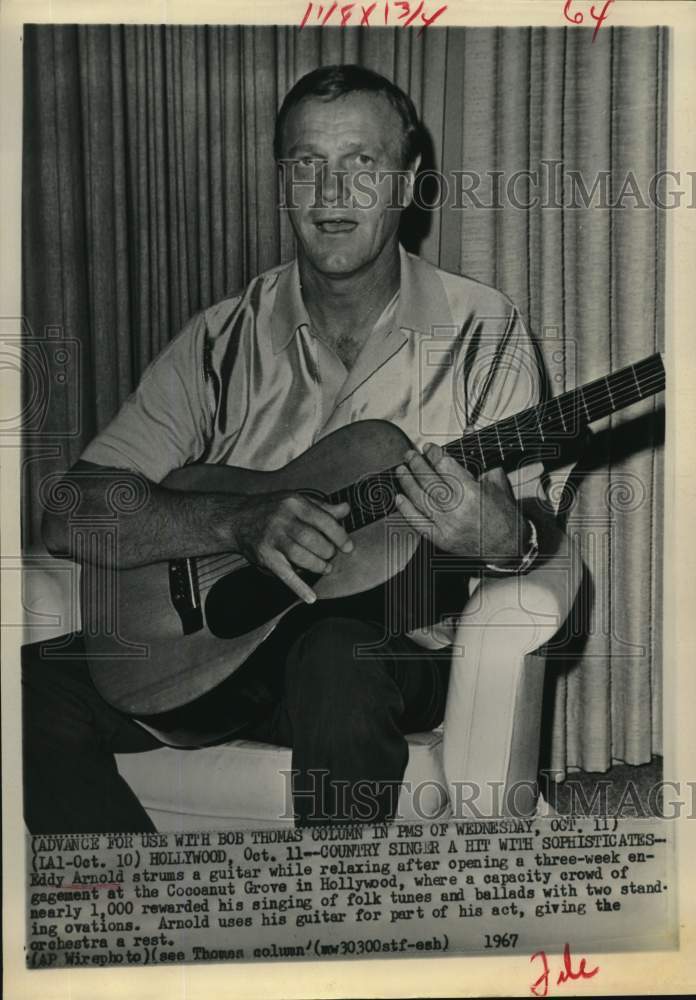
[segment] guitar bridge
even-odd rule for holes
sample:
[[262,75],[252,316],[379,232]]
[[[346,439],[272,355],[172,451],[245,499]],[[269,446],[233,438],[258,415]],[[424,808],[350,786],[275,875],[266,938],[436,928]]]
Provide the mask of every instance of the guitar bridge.
[[180,619],[184,635],[189,635],[201,630],[204,626],[204,620],[200,600],[197,566],[195,559],[190,558],[171,560],[169,564],[169,587],[172,604]]

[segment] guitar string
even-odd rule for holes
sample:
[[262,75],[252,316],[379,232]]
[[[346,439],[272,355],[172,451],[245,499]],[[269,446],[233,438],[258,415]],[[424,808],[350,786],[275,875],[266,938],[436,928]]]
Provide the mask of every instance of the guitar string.
[[[221,560],[228,561],[231,557],[230,553],[221,553],[214,555],[208,556],[198,557],[200,561],[200,559],[205,559],[207,567],[211,567]],[[242,558],[239,554],[235,558]]]
[[[581,403],[590,415],[581,416],[577,424],[584,426],[624,407],[627,400],[636,402],[653,394],[663,386],[664,373],[656,373],[641,381],[641,395],[637,395],[635,382],[625,387],[614,383],[613,392],[605,390],[602,395],[601,403],[608,397],[612,405],[607,411],[595,413],[590,412],[600,401],[596,395],[592,397],[584,390],[572,390],[573,398],[565,401],[572,403],[570,408],[556,402],[563,397],[557,397],[529,410],[499,422],[491,427],[482,428],[476,435],[466,435],[457,442],[453,442],[454,447],[460,447],[463,453],[474,450],[480,441],[486,450],[504,455],[503,440],[511,440],[510,450],[520,451],[518,440],[522,441],[523,433],[531,432],[534,439],[538,439],[540,429],[551,432],[560,422],[565,434],[569,433],[565,423],[581,412]],[[595,391],[602,388],[595,386]]]
[[[521,417],[511,418],[490,427],[483,428],[475,435],[467,435],[448,446],[450,450],[459,450],[463,456],[475,459],[476,450],[504,457],[506,452],[524,452],[529,445],[537,442],[540,435],[543,441],[544,434],[569,437],[575,432],[594,422],[623,408],[632,402],[636,402],[653,394],[663,388],[662,380],[659,376],[652,384],[643,381],[641,397],[637,397],[635,391],[615,390],[612,394],[614,406],[593,412],[600,401],[596,398],[588,400],[574,399],[572,409],[561,409],[551,400],[541,406],[538,412],[540,416],[535,419],[533,415],[524,413]],[[586,409],[590,417],[582,415],[582,409]]]
[[[488,427],[476,432],[465,436],[444,446],[444,450],[449,452],[457,450],[468,458],[487,433],[490,438],[494,428]],[[497,440],[490,446],[483,440],[484,450],[494,458],[498,456],[504,459],[505,448],[500,446]],[[627,395],[625,391],[616,391],[612,394],[616,404],[615,409],[621,408],[627,398],[635,397],[635,387],[632,392]],[[545,429],[550,430],[552,424],[558,423],[559,417],[552,413],[548,413],[537,423],[544,424]],[[646,381],[642,383],[642,398],[647,398],[649,394],[653,394],[657,383],[653,380],[652,384]],[[393,475],[393,469],[387,469],[372,477],[372,481],[379,481],[380,477],[387,480]],[[583,418],[582,425],[598,420],[612,411],[604,413],[593,415],[591,422]],[[533,430],[534,443],[538,442],[540,432],[534,428],[528,428]],[[510,449],[518,452],[526,450],[520,448],[519,444],[515,443]],[[338,496],[341,491],[337,491],[333,496]],[[517,433],[514,439],[517,443]],[[500,423],[496,425],[500,429]],[[593,405],[598,401],[594,400]]]
[[[656,378],[659,383],[664,377],[664,373],[661,369],[641,376],[641,383],[635,378],[633,368],[638,366],[631,366],[629,371],[625,370],[572,390],[513,416],[506,418],[490,428],[483,428],[480,433],[498,431],[506,432],[526,420],[542,423],[550,417],[554,423],[564,417],[572,417],[582,403],[588,410],[598,402],[605,401],[608,396],[611,403],[637,396],[636,400],[647,397],[650,385]],[[581,418],[583,423],[593,422],[602,415]],[[636,390],[639,383],[643,391],[639,395]],[[608,387],[606,383],[613,379],[612,388]],[[540,411],[543,415],[540,420],[535,419]],[[625,387],[617,376],[628,383]],[[557,414],[550,409],[555,408]]]
[[[565,404],[570,404],[573,409],[580,402],[593,404],[608,397],[611,402],[621,397],[625,399],[626,395],[640,398],[645,393],[638,393],[638,386],[645,390],[648,383],[656,379],[660,382],[664,377],[664,372],[659,368],[654,371],[652,369],[639,376],[642,381],[638,381],[638,373],[634,372],[633,368],[629,371],[623,370],[619,373],[571,390],[561,395],[548,400],[541,404],[542,410],[555,406],[561,413]],[[507,418],[505,422],[511,422],[518,417],[528,414],[532,416],[537,408],[533,407],[522,414]]]
[[[586,397],[590,390],[600,392],[603,403],[609,398],[611,409],[604,413],[579,421],[584,426],[626,406],[625,399],[637,401],[655,394],[665,382],[660,355],[655,355],[609,376],[603,377],[530,409],[498,423],[497,442],[489,446],[479,447],[487,469],[485,452],[489,452],[494,460],[498,456],[504,460],[504,447],[499,442],[500,424],[508,422],[518,422],[521,417],[540,413],[555,404],[559,411],[558,415],[547,413],[535,421],[540,429],[542,424],[550,431],[550,425],[562,420],[560,415],[563,397],[578,404],[582,393],[589,410],[600,398],[588,401]],[[358,492],[360,484],[352,484],[330,495],[328,499],[334,502],[343,502],[337,499],[348,492],[351,511],[344,521],[353,521],[355,526],[352,530],[370,523],[362,518],[363,524],[358,526],[356,514],[364,510],[371,520],[378,520],[395,507],[393,492],[396,482],[395,467],[370,476],[362,485],[386,487],[387,503],[373,504],[367,509]],[[204,586],[212,579],[219,578],[222,568],[239,560],[239,554],[222,554],[208,557],[198,557],[199,573],[199,585]],[[463,458],[467,458],[465,446],[476,437],[478,446],[485,432],[493,432],[492,426],[448,443],[444,450],[459,450]],[[656,371],[647,376],[641,375],[638,383],[634,377],[639,366],[656,365]],[[514,445],[509,451],[523,452],[527,449]],[[515,437],[524,444],[523,438],[516,428]],[[604,383],[613,378],[613,391]],[[625,387],[618,385],[619,378],[625,379],[627,383]],[[538,443],[539,431],[534,432],[534,441]],[[351,503],[350,493],[358,503]],[[638,397],[638,385],[641,393]]]
[[[351,511],[345,522],[353,522],[352,530],[379,519],[394,509],[394,494],[398,487],[394,470],[388,469],[367,478],[368,486],[375,484],[384,490],[386,501],[365,507],[364,498],[358,494],[359,484],[352,484],[346,488],[330,495],[329,499],[341,502],[339,498],[348,492]],[[199,585],[205,586],[211,578],[218,578],[224,566],[240,560],[236,554],[211,557],[203,557],[197,560],[205,565],[203,571],[199,571]],[[613,408],[607,413],[592,418],[592,422],[616,410],[621,409],[626,398],[636,397],[635,385],[628,393],[624,390],[617,390],[615,385],[615,393],[608,393]],[[646,398],[653,393],[654,387],[663,381],[665,374],[661,371],[641,382],[641,398]],[[504,460],[504,449],[497,443],[490,448],[484,448],[482,453],[489,450],[495,460],[498,455]],[[465,457],[464,438],[448,444],[450,449],[457,448]],[[551,400],[542,406],[547,406],[555,402]],[[557,422],[558,417],[553,417],[553,423]],[[584,393],[587,387],[579,387]],[[520,451],[520,447],[515,447],[514,451]],[[477,432],[476,436],[480,438],[481,432]],[[538,433],[534,437],[538,441]]]
[[[533,416],[537,410],[552,406],[561,407],[566,403],[575,404],[582,399],[589,401],[595,400],[595,392],[602,399],[613,396],[617,392],[623,395],[624,389],[622,382],[626,382],[630,395],[636,395],[638,382],[634,375],[641,377],[643,387],[650,380],[656,377],[661,378],[665,376],[660,363],[658,366],[659,355],[652,364],[656,366],[653,372],[652,367],[642,374],[637,371],[639,363],[635,366],[630,366],[628,370],[623,369],[613,374],[575,388],[515,415],[504,419],[501,423],[510,423],[514,420],[526,416]],[[614,392],[608,391],[607,382],[611,383]]]
[[[370,522],[379,519],[394,509],[394,491],[396,487],[394,470],[388,469],[367,478],[368,486],[375,483],[380,487],[386,487],[387,503],[370,504],[369,509],[365,509],[364,496],[361,498],[358,493],[359,484],[353,484],[331,495],[328,499],[341,502],[338,498],[348,492],[351,511],[344,521],[353,521],[353,530]],[[592,422],[614,411],[623,408],[625,399],[637,396],[637,385],[631,370],[622,370],[613,376],[632,377],[632,384],[620,389],[614,382],[614,393],[605,387],[602,394],[604,402],[608,397],[613,408],[606,413],[593,416],[591,420],[583,420],[583,424]],[[199,558],[198,563],[204,563],[205,569],[199,573],[199,585],[204,586],[212,578],[219,577],[223,565],[238,561],[240,557],[236,554],[232,556],[226,555]],[[664,381],[664,372],[661,368],[648,378],[642,377],[640,384],[641,394],[640,398],[647,398],[655,392],[655,387]],[[589,388],[602,390],[602,383],[613,377],[609,376],[569,392],[586,395]],[[489,447],[485,447],[481,452],[489,451],[494,459],[499,455],[504,460],[504,449],[497,443]],[[464,446],[466,437],[450,443],[446,447],[459,449],[465,458]],[[553,404],[562,397],[555,397],[528,412],[537,412]],[[552,422],[557,424],[559,417],[548,413],[537,422],[541,424],[548,416],[552,416]],[[661,360],[658,355],[638,363],[633,368],[638,365]],[[492,428],[484,428],[473,435],[480,439],[483,430],[491,432]],[[211,574],[213,560],[220,563]],[[357,503],[351,502],[351,492]],[[366,520],[362,515],[363,511],[369,516]],[[538,441],[539,434],[535,433],[535,440]],[[516,446],[513,450],[518,451],[523,450]],[[358,514],[362,523],[358,524]]]
[[[393,496],[389,496],[387,504],[371,504],[366,508],[364,501],[366,493],[373,492],[370,487],[387,485],[386,493],[390,494],[394,488],[394,469],[388,469],[362,482],[363,492],[362,503],[355,484],[346,491],[357,496],[358,502],[348,518],[357,526],[363,526],[394,509]],[[490,447],[483,442],[486,447],[481,447],[482,432],[449,443],[445,448],[451,450],[457,449],[464,459],[466,455],[464,445],[475,438],[479,446],[486,468],[489,464],[486,454],[495,459],[500,456],[501,461],[505,459],[504,451],[497,442]],[[608,396],[614,410],[622,408],[627,399],[637,403],[635,382],[631,377],[631,384],[627,386],[628,392],[623,389],[618,389],[615,381],[613,393],[604,391],[604,399]],[[656,378],[647,379],[643,378],[641,385],[642,392],[640,398],[646,398],[654,393],[655,388],[663,379],[665,373],[659,372]],[[546,428],[549,432],[552,425],[558,423],[558,417],[553,414],[546,414],[538,423],[544,422]],[[346,490],[332,494],[329,499],[337,501],[342,500]],[[593,415],[591,420],[584,420],[583,424],[591,423],[612,411]],[[623,370],[619,374],[627,379],[629,373]],[[591,384],[594,389],[601,388],[598,383]],[[539,433],[535,432],[534,441],[538,441]],[[539,409],[549,405],[554,401],[549,401]],[[525,450],[515,446],[515,451]],[[484,428],[490,433],[492,428]],[[655,360],[659,360],[659,356],[655,356]],[[597,403],[597,398],[591,404]],[[552,418],[549,423],[548,416]]]

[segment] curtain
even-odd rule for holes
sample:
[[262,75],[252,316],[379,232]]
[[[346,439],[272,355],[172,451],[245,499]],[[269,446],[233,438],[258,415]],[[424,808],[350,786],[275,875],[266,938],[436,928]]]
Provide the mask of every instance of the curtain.
[[[286,218],[280,217],[271,139],[275,112],[288,87],[306,71],[330,62],[357,62],[390,76],[414,97],[432,142],[425,165],[450,179],[447,193],[432,174],[422,188],[434,210],[410,213],[403,240],[433,263],[495,285],[513,298],[538,340],[554,394],[660,350],[663,342],[663,221],[646,198],[650,177],[665,163],[667,30],[605,27],[592,45],[590,29],[430,28],[421,37],[402,29],[306,29],[280,27],[28,26],[24,46],[23,288],[28,357],[40,347],[45,366],[25,366],[25,408],[39,395],[43,401],[38,432],[26,435],[23,533],[28,546],[39,541],[41,482],[47,474],[67,468],[125,400],[145,367],[195,311],[240,288],[255,274],[293,256],[293,243]],[[547,763],[561,776],[571,769],[604,770],[614,762],[646,763],[661,747],[662,402],[648,400],[600,425],[585,455],[566,529],[587,567],[585,586],[563,642],[550,649],[547,700],[550,728]],[[562,192],[578,176],[592,195],[583,208],[553,198],[546,188],[560,170]],[[616,204],[629,172],[635,188]],[[595,177],[605,177],[607,188],[592,190]]]

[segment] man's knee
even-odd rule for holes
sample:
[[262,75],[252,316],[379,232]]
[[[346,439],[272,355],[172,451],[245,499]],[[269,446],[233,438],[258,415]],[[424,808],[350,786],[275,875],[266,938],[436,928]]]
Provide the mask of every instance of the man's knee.
[[[303,731],[322,732],[336,745],[346,741],[352,745],[358,739],[369,739],[375,731],[392,726],[394,717],[404,710],[401,694],[390,673],[389,663],[369,654],[369,646],[379,643],[380,635],[378,627],[367,623],[345,619],[327,619],[313,625],[294,646],[286,666],[286,694],[289,713],[294,727]],[[361,655],[361,647],[367,647],[368,655]]]
[[371,648],[377,649],[380,638],[380,630],[376,625],[357,620],[340,618],[328,618],[319,621],[310,626],[293,646],[288,657],[286,675],[288,686],[292,688],[307,687],[313,690],[321,689],[325,693],[339,691],[345,694],[350,690],[363,691],[384,682],[385,668],[380,658],[370,653]]

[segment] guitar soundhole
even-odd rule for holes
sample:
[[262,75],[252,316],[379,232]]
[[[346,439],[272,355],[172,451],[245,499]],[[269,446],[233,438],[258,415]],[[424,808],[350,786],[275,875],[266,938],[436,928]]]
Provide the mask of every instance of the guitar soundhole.
[[[205,604],[205,619],[212,634],[220,638],[238,638],[264,625],[297,603],[299,599],[295,593],[273,574],[253,566],[247,566],[227,575],[216,582],[208,593]],[[299,572],[300,577],[311,586],[320,578],[317,574]]]
[[[387,623],[391,634],[401,634],[433,623],[443,615],[459,613],[468,595],[468,578],[472,568],[470,559],[434,552],[429,544],[425,543],[419,547],[419,558],[410,560],[406,567],[387,582],[357,594],[321,601],[325,613]],[[205,618],[211,633],[217,637],[231,639],[241,637],[263,626],[301,602],[294,592],[273,574],[254,566],[246,566],[227,575],[216,582],[209,592],[205,604]],[[301,571],[297,574],[311,586],[320,578],[318,574]]]

